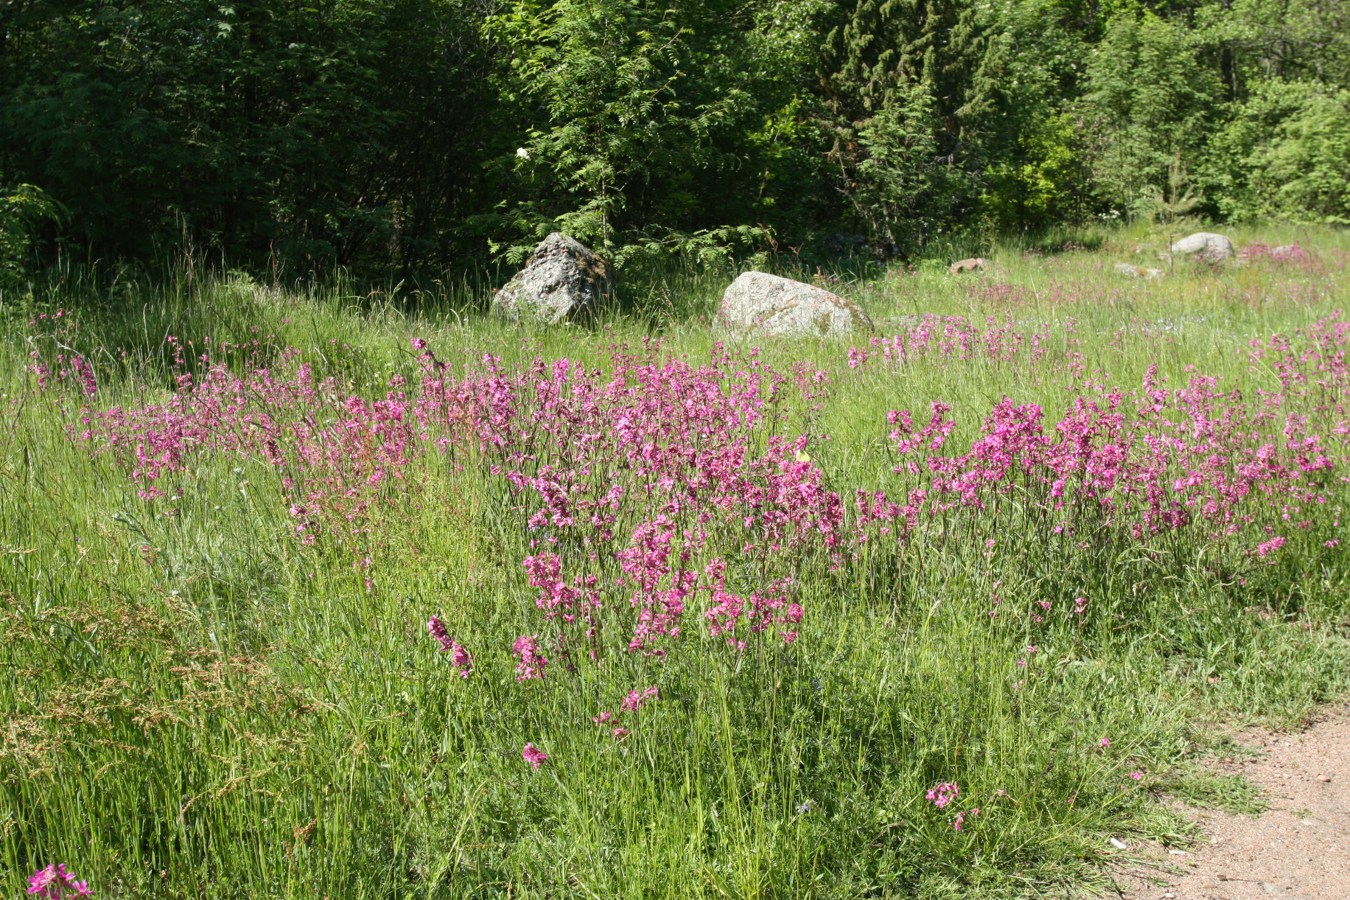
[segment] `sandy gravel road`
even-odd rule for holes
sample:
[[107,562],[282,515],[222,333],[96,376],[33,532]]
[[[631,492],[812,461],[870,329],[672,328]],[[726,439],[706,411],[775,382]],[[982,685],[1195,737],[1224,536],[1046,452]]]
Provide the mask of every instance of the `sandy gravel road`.
[[1270,808],[1257,818],[1208,810],[1195,814],[1205,837],[1186,852],[1155,849],[1152,859],[1120,879],[1123,897],[1129,900],[1264,900],[1271,897],[1302,900],[1350,900],[1350,706],[1329,712],[1301,733],[1246,732],[1237,741],[1256,750],[1255,758],[1216,763],[1225,772],[1240,774],[1264,790]]

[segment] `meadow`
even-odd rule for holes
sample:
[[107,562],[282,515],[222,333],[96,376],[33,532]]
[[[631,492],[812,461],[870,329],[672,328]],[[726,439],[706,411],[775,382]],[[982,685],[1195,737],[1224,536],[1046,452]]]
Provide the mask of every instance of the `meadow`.
[[1104,890],[1126,857],[1110,840],[1184,846],[1195,835],[1163,798],[1252,810],[1261,798],[1201,764],[1244,721],[1289,726],[1350,689],[1350,317],[1350,233],[1272,228],[1234,235],[1244,259],[1228,268],[1182,266],[1150,282],[1119,277],[1112,262],[1150,260],[1166,239],[1142,230],[1109,233],[1097,249],[1001,246],[982,275],[955,279],[937,264],[825,277],[826,286],[860,301],[878,327],[848,343],[755,343],[715,332],[710,320],[729,273],[683,273],[623,284],[625,309],[588,328],[520,329],[483,316],[470,284],[402,295],[338,283],[277,285],[184,264],[169,278],[100,281],[73,270],[0,307],[0,892],[20,896],[31,874],[62,863],[99,897],[820,897],[1078,896]]

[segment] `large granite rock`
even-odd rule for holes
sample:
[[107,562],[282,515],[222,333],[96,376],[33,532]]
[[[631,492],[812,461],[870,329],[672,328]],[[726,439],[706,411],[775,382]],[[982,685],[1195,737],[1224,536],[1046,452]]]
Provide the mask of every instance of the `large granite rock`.
[[492,305],[495,312],[513,321],[531,320],[550,325],[566,320],[579,320],[593,315],[613,291],[613,281],[607,262],[577,241],[560,233],[552,233],[536,247],[523,269],[495,294]]
[[1185,256],[1212,263],[1220,263],[1233,257],[1236,253],[1232,242],[1225,236],[1213,233],[1201,232],[1190,235],[1171,244],[1170,250],[1173,255]]
[[742,274],[726,289],[717,316],[719,325],[735,332],[776,337],[843,337],[858,329],[870,330],[873,324],[860,307],[852,301],[815,286],[752,270]]

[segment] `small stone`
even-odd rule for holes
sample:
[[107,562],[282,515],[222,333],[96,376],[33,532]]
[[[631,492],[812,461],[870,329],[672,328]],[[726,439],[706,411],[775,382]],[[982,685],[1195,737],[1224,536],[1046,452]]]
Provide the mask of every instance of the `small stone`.
[[1328,783],[1332,780],[1330,776],[1324,775],[1318,777],[1318,780],[1323,783]]
[[1188,855],[1186,851],[1181,850],[1173,848],[1168,850],[1169,855],[1176,856],[1184,856]]
[[1115,837],[1110,837],[1109,843],[1115,848],[1119,850],[1124,850],[1128,849],[1128,845],[1123,841]]

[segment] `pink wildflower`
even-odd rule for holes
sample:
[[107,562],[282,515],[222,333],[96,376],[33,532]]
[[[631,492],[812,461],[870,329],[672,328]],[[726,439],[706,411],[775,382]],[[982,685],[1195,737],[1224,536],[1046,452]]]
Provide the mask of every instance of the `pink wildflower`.
[[941,809],[945,808],[957,798],[960,792],[959,785],[955,782],[944,782],[936,785],[926,792],[926,799],[932,802],[936,808]]
[[717,588],[713,594],[714,605],[705,612],[705,617],[709,623],[709,634],[714,637],[725,635],[727,643],[739,650],[743,650],[746,644],[735,636],[735,630],[741,619],[744,611],[744,599]]
[[440,652],[447,652],[452,654],[452,662],[461,678],[467,679],[473,667],[471,654],[449,634],[444,624],[438,617],[433,615],[427,622],[428,633],[440,644]]
[[49,900],[65,900],[65,898],[93,897],[86,881],[78,880],[66,870],[64,864],[52,864],[34,873],[29,879],[28,894]]
[[1256,549],[1257,554],[1263,558],[1282,547],[1286,542],[1285,538],[1281,536],[1277,536],[1269,541],[1259,544]]
[[1109,739],[1103,736],[1098,743],[1099,750],[1103,750],[1110,747],[1111,743]]
[[967,817],[972,818],[977,817],[981,811],[979,807],[975,807],[970,810],[959,812],[956,816],[952,823],[954,830],[958,832],[962,831],[963,826]]
[[653,699],[658,698],[658,686],[653,686],[646,689],[640,693],[636,690],[630,691],[621,704],[621,709],[626,712],[636,711],[641,706]]
[[521,636],[514,643],[513,650],[520,660],[516,668],[518,682],[534,679],[542,679],[549,660],[541,654],[537,636]]
[[1144,777],[1144,773],[1140,771],[1135,771],[1130,773],[1129,772],[1129,777],[1133,780],[1137,782],[1142,781]]
[[539,770],[543,763],[549,758],[547,753],[534,746],[532,743],[526,743],[522,750],[522,758],[529,763],[535,771]]
[[427,630],[430,636],[437,640],[440,645],[441,652],[449,652],[453,641],[443,623],[437,616],[432,615],[427,623]]
[[91,397],[96,395],[98,390],[98,384],[92,368],[88,362],[81,356],[75,355],[70,360],[74,374],[78,377],[86,394]]
[[465,647],[452,640],[452,645],[451,649],[452,657],[452,662],[462,679],[467,679],[472,669],[472,658]]

